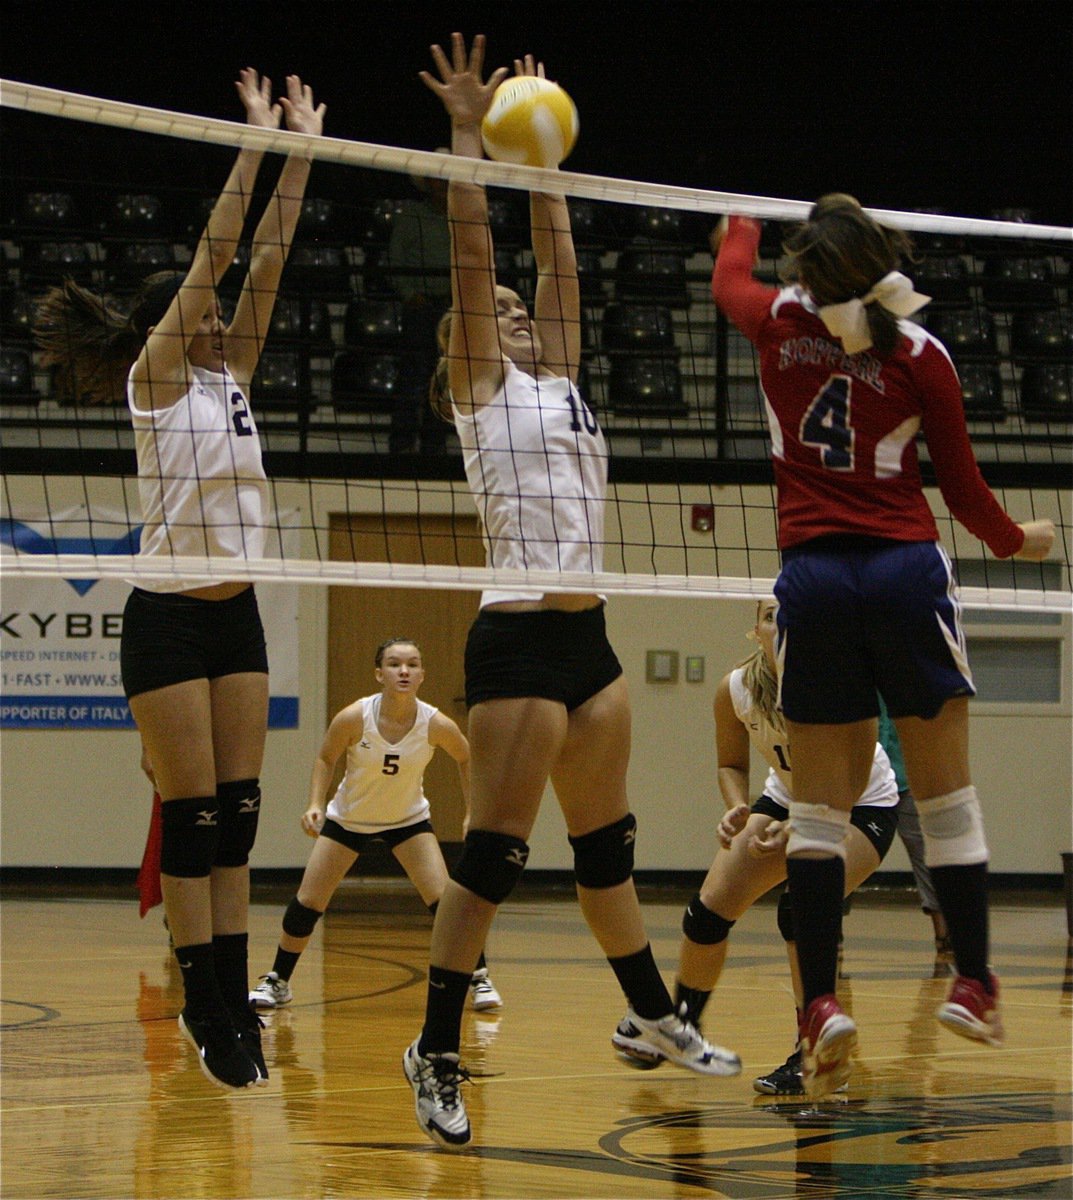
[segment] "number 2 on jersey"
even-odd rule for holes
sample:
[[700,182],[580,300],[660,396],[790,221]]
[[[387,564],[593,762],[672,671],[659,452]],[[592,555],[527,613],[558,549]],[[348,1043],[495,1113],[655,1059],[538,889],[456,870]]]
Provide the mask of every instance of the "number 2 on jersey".
[[813,399],[801,420],[799,437],[802,443],[820,448],[823,466],[832,470],[854,470],[854,433],[850,423],[851,377],[844,375],[832,375]]

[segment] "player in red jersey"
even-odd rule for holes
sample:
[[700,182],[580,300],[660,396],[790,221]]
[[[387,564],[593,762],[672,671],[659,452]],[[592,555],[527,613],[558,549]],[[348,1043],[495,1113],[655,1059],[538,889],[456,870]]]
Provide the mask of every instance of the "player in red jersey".
[[787,241],[790,285],[775,289],[752,278],[761,231],[753,220],[733,216],[713,233],[713,298],[757,348],[777,485],[782,570],[777,583],[781,702],[795,766],[786,861],[806,1004],[801,1029],[805,1087],[811,1096],[825,1095],[846,1081],[857,1029],[834,997],[845,871],[844,842],[851,809],[869,777],[877,734],[878,688],[897,727],[926,843],[926,856],[953,945],[958,972],[938,1019],[956,1033],[997,1046],[1002,1039],[997,982],[988,967],[987,846],[968,761],[968,700],[974,693],[951,568],[922,488],[915,439],[922,430],[944,500],[953,515],[999,557],[1045,558],[1054,540],[1052,521],[1016,524],[998,504],[979,472],[966,431],[960,382],[945,347],[923,328],[904,319],[928,302],[897,269],[911,247],[904,233],[878,225],[851,196],[823,197]]

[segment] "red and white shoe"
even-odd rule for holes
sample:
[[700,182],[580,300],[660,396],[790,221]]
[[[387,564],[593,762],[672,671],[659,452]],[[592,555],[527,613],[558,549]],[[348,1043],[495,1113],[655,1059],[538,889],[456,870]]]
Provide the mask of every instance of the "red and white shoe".
[[998,979],[989,972],[992,990],[990,995],[979,980],[959,975],[954,978],[947,997],[937,1011],[938,1020],[946,1028],[963,1037],[997,1047],[1004,1043],[1004,1033],[1000,1012]]
[[857,1043],[856,1023],[842,1010],[834,994],[816,997],[807,1007],[799,1027],[799,1042],[802,1053],[802,1083],[809,1098],[819,1098],[838,1090],[847,1083],[851,1070],[850,1056]]

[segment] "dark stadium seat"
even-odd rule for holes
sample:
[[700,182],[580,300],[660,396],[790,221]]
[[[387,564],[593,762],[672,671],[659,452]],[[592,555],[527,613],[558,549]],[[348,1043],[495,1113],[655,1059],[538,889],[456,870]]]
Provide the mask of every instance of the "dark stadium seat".
[[972,302],[971,275],[968,264],[962,256],[952,255],[927,256],[909,268],[916,290],[931,297],[935,306],[967,306]]
[[263,352],[251,384],[251,400],[255,410],[272,408],[297,409],[310,394],[308,361],[300,350],[267,350]]
[[643,245],[627,246],[619,253],[615,271],[615,298],[621,300],[645,299],[673,307],[688,307],[690,300],[687,288],[685,256],[681,251],[653,244]]
[[277,298],[273,311],[267,338],[268,345],[299,345],[329,351],[332,345],[331,320],[327,305],[323,300],[313,296],[282,296]]
[[117,236],[144,239],[171,238],[172,231],[162,197],[152,193],[124,191],[113,195],[103,202],[96,219],[97,226],[105,237]]
[[1007,415],[1003,397],[1003,389],[999,365],[978,362],[965,364],[959,371],[966,419],[970,421],[1005,422]]
[[1067,362],[1026,366],[1023,371],[1020,388],[1020,405],[1023,416],[1030,421],[1073,422],[1073,365]]
[[655,354],[676,351],[672,310],[667,306],[634,302],[615,302],[607,305],[603,314],[601,346],[609,354],[632,352]]
[[0,290],[0,334],[5,345],[29,344],[32,340],[32,331],[35,318],[35,297],[25,290],[5,284]]
[[592,306],[601,306],[607,301],[606,276],[599,251],[592,248],[577,248],[576,255],[580,294],[583,303]]
[[633,236],[678,246],[692,245],[697,239],[691,226],[688,214],[681,210],[639,206],[633,208],[630,231]]
[[607,219],[606,207],[593,200],[571,197],[568,201],[573,239],[578,249],[594,249],[598,251],[604,251],[616,244],[616,239]]
[[997,308],[1015,308],[1025,306],[1049,307],[1057,302],[1053,264],[1048,257],[1026,257],[1007,254],[990,256],[985,262],[981,277],[984,298],[988,305]]
[[1023,362],[1040,359],[1073,361],[1073,320],[1058,308],[1046,310],[1028,310],[1016,313],[1012,319],[1010,329],[1010,343],[1013,359]]
[[144,278],[157,272],[177,270],[178,266],[173,245],[170,241],[159,239],[136,239],[110,242],[106,247],[106,275],[109,286],[121,289],[127,289],[137,286]]
[[36,403],[38,399],[35,386],[32,356],[30,350],[23,347],[5,345],[0,348],[0,403]]
[[34,290],[58,283],[65,277],[69,276],[84,285],[92,283],[99,256],[96,244],[82,239],[27,241],[22,244],[22,256],[20,269],[21,281],[24,286]]
[[398,355],[383,353],[371,353],[366,350],[356,351],[344,350],[337,354],[333,365],[332,380],[332,398],[334,407],[340,411],[391,412],[395,405],[400,382],[401,360]]
[[296,243],[291,248],[282,276],[282,285],[291,292],[314,292],[323,299],[341,299],[350,295],[350,268],[345,248],[340,244],[328,244],[316,242]]
[[995,359],[998,353],[994,321],[990,313],[978,306],[966,309],[951,309],[929,312],[927,316],[927,329],[942,341],[956,362],[971,359]]
[[370,203],[366,209],[360,229],[360,241],[368,246],[377,246],[386,247],[390,239],[392,226],[397,215],[405,206],[406,201],[396,198],[381,198]]
[[73,193],[65,191],[54,191],[32,190],[24,193],[18,203],[15,222],[16,230],[23,229],[42,232],[80,229],[82,218]]
[[402,306],[398,299],[371,296],[353,297],[348,303],[344,320],[344,342],[349,347],[374,347],[391,348],[400,345],[402,337]]
[[297,229],[297,237],[308,240],[315,239],[335,240],[338,233],[338,219],[336,206],[333,200],[323,198],[307,197],[303,200]]
[[616,413],[628,413],[671,416],[683,414],[686,410],[679,367],[674,359],[666,357],[619,356],[612,360],[608,383],[608,406]]

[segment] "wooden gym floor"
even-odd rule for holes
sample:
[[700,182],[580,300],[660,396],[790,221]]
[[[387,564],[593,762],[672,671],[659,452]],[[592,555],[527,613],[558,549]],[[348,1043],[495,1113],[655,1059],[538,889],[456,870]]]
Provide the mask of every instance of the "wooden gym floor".
[[[705,1033],[742,1054],[745,1070],[736,1079],[706,1078],[668,1067],[642,1073],[618,1061],[608,1040],[624,1006],[617,984],[569,898],[525,895],[502,906],[488,949],[493,979],[505,998],[502,1011],[465,1015],[462,1055],[474,1078],[464,1091],[474,1131],[472,1148],[455,1156],[436,1149],[417,1128],[400,1055],[421,1024],[430,922],[403,883],[347,883],[296,971],[294,1004],[268,1015],[265,1042],[271,1085],[241,1095],[219,1091],[204,1078],[175,1028],[182,992],[158,909],[139,922],[135,900],[6,899],[2,911],[2,1196],[6,1198],[337,1197],[736,1197],[855,1198],[1070,1197],[1071,1026],[1073,967],[1060,897],[999,896],[993,906],[993,957],[1002,978],[1008,1043],[1002,1050],[981,1049],[940,1029],[931,1015],[946,989],[933,957],[930,922],[901,895],[864,893],[847,918],[841,996],[860,1027],[860,1049],[848,1093],[818,1104],[754,1094],[751,1078],[780,1064],[792,1048],[793,1012],[772,903],[760,903],[735,927],[727,970],[706,1015]],[[651,940],[668,979],[673,977],[682,900],[644,900]],[[251,910],[251,972],[271,966],[283,905],[258,903]]]

